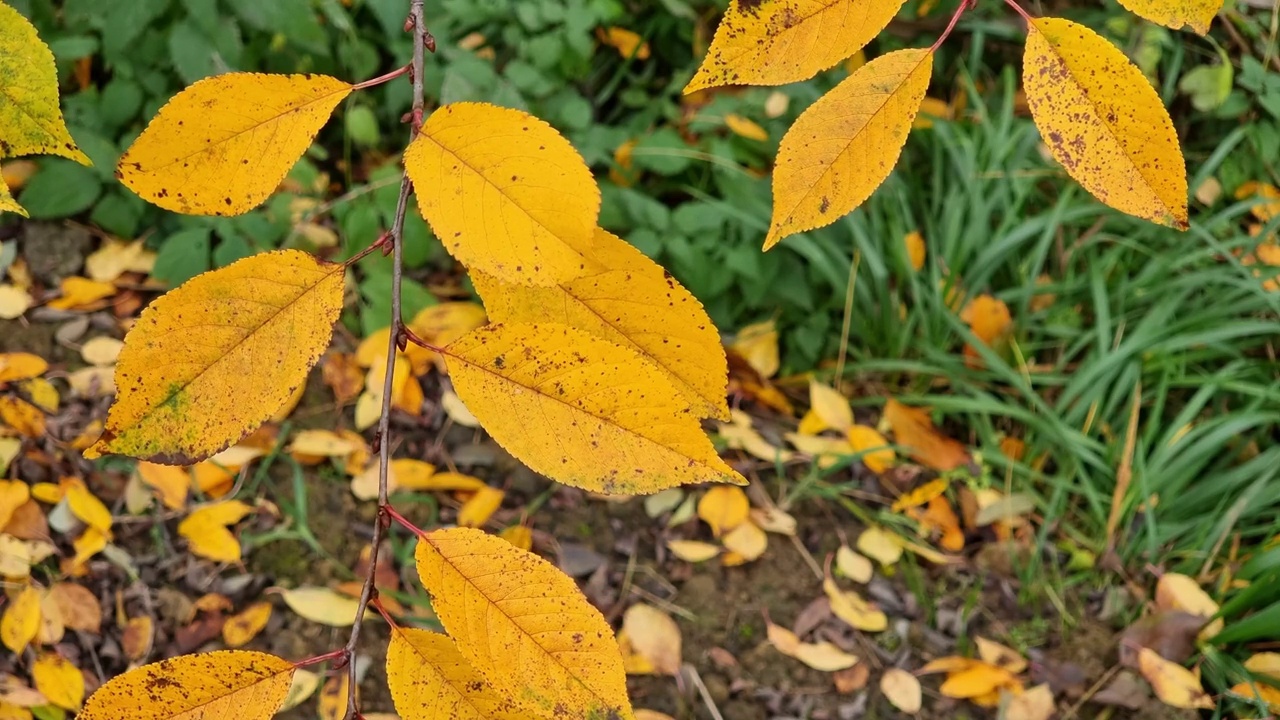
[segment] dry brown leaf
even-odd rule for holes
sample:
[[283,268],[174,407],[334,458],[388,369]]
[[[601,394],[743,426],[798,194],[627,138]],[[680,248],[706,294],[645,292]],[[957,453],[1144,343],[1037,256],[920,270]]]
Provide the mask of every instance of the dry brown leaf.
[[919,682],[914,675],[897,667],[886,670],[880,681],[880,688],[886,699],[897,708],[903,712],[910,714],[917,714],[922,708],[922,689]]
[[141,664],[151,652],[155,635],[154,622],[150,616],[143,615],[129,618],[123,630],[121,645],[126,657],[136,664]]

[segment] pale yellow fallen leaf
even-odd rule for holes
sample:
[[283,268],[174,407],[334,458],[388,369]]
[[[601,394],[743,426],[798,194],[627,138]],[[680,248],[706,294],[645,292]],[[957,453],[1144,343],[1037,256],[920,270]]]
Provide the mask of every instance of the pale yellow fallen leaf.
[[[726,549],[737,555],[744,562],[749,562],[757,559],[764,554],[768,543],[767,537],[764,531],[748,519],[723,536],[722,541]],[[731,564],[726,555],[725,565]]]
[[796,518],[776,507],[767,508],[752,508],[749,514],[750,521],[754,523],[767,532],[789,536],[794,536],[797,528]]
[[979,656],[984,662],[1004,669],[1014,674],[1018,674],[1024,671],[1028,664],[1026,659],[1014,649],[981,636],[974,636]]
[[123,341],[107,336],[98,336],[87,341],[82,345],[80,350],[82,358],[91,365],[102,367],[112,366],[116,363],[123,345]]
[[[320,686],[323,676],[318,673],[309,671],[305,669],[296,669],[294,673],[289,691],[279,710],[282,713],[299,705],[313,695]],[[367,713],[363,716],[368,720],[371,716]]]
[[27,291],[10,284],[0,284],[0,319],[13,320],[23,315],[33,304],[33,299]]
[[721,548],[712,544],[698,541],[684,540],[672,540],[667,543],[668,549],[678,558],[684,561],[694,563],[706,561],[720,554]]
[[871,580],[873,573],[873,565],[869,559],[853,550],[846,545],[841,545],[836,552],[836,568],[844,576],[859,583],[865,584]]
[[447,416],[455,423],[465,427],[476,428],[480,427],[480,422],[470,411],[455,393],[450,389],[443,392],[440,402]]
[[1139,671],[1151,685],[1157,697],[1167,705],[1178,708],[1189,709],[1211,709],[1215,706],[1212,698],[1204,691],[1199,678],[1196,674],[1182,666],[1165,659],[1152,649],[1143,647],[1139,650],[1138,659]]
[[668,614],[654,607],[644,604],[637,604],[632,606],[624,613],[621,633],[625,633],[632,650],[646,660],[657,674],[677,675],[682,663],[682,637],[678,626]]
[[1056,711],[1053,691],[1048,683],[1043,683],[1027,690],[1020,694],[1014,694],[1007,706],[1004,713],[1005,720],[1049,720]]
[[811,379],[809,386],[811,409],[822,421],[826,426],[844,432],[853,426],[853,416],[848,399],[832,387]]
[[769,378],[776,374],[780,368],[779,341],[778,331],[773,320],[748,325],[741,328],[730,348],[745,359],[762,378]]
[[[1219,613],[1219,605],[1200,586],[1195,580],[1188,576],[1176,573],[1164,573],[1156,584],[1155,601],[1158,609],[1182,611],[1208,619]],[[1203,640],[1218,634],[1224,628],[1224,621],[1218,617],[1201,630],[1199,638]]]
[[857,548],[861,553],[885,566],[893,565],[900,559],[903,551],[903,544],[898,536],[880,527],[872,526],[863,531],[857,540]]
[[285,590],[279,594],[293,612],[310,621],[334,627],[350,627],[354,622],[359,605],[357,599],[340,594],[328,588],[303,586],[298,588]]
[[868,602],[855,592],[842,590],[836,584],[829,574],[824,581],[823,588],[828,598],[832,613],[843,621],[856,629],[868,632],[881,632],[887,629],[887,616],[875,606]]
[[747,520],[750,508],[747,496],[741,488],[730,485],[721,485],[712,488],[705,493],[699,501],[697,508],[698,516],[710,526],[714,535],[718,537]]
[[910,714],[915,714],[919,712],[922,706],[922,687],[914,675],[900,668],[893,667],[886,670],[880,681],[880,688],[886,699],[900,711]]

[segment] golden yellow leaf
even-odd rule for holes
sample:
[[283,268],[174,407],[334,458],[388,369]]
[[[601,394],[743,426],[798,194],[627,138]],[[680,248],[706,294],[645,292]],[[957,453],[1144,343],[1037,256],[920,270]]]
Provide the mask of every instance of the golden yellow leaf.
[[949,502],[944,496],[938,495],[929,500],[925,509],[909,508],[907,514],[919,522],[922,530],[927,534],[940,533],[939,546],[948,551],[957,552],[963,549],[965,541],[964,532],[960,525],[960,520]]
[[239,542],[228,528],[253,512],[253,507],[237,500],[214,503],[198,508],[179,523],[177,531],[180,536],[186,538],[190,544],[190,551],[197,556],[220,562],[238,562],[241,558],[241,550]]
[[1012,673],[1002,668],[979,661],[973,661],[967,666],[950,673],[947,679],[940,687],[939,692],[944,696],[958,699],[975,698],[991,694],[1005,687],[1020,685]]
[[108,681],[89,698],[77,720],[119,720],[123,718],[153,718],[157,720],[207,720],[233,717],[239,720],[269,720],[281,706],[289,691],[295,668],[293,664],[279,657],[255,651],[228,650],[179,656],[131,670]]
[[1253,701],[1265,702],[1271,713],[1280,713],[1280,689],[1260,682],[1255,683],[1243,682],[1232,687],[1229,692]]
[[16,511],[30,500],[30,487],[26,482],[18,480],[6,480],[0,479],[0,529],[5,528]]
[[730,348],[743,357],[752,368],[763,378],[769,378],[776,374],[780,368],[779,339],[775,321],[769,320],[745,326],[739,330]]
[[828,598],[832,612],[837,617],[854,628],[868,632],[881,632],[887,628],[887,618],[885,614],[855,592],[840,589],[828,573],[824,580],[823,589]]
[[721,548],[715,545],[699,541],[683,540],[672,540],[667,543],[668,549],[678,558],[686,562],[695,563],[706,561],[721,553]]
[[931,661],[916,671],[917,675],[933,674],[938,672],[952,674],[980,665],[981,661],[960,656],[945,656]]
[[747,482],[718,457],[686,401],[661,370],[632,351],[563,325],[507,325],[499,323],[479,329],[447,347],[448,363],[455,390],[497,442],[532,469],[562,483],[608,494],[644,494],[683,484],[702,482]]
[[892,565],[900,559],[903,551],[902,543],[897,535],[879,527],[869,527],[860,534],[857,543],[857,549],[865,555],[885,566]]
[[89,527],[97,530],[109,536],[112,522],[110,510],[96,497],[92,494],[80,479],[71,477],[61,478],[59,485],[63,491],[63,495],[72,514],[83,522]]
[[880,33],[903,5],[902,0],[732,0],[717,30],[706,57],[684,93],[721,85],[780,85],[807,79],[856,53]]
[[979,656],[984,662],[1004,669],[1014,674],[1022,673],[1028,666],[1027,660],[1014,649],[980,636],[974,636]]
[[22,394],[28,398],[33,405],[47,413],[57,412],[60,402],[60,397],[54,385],[44,378],[32,378],[18,382],[18,387]]
[[420,210],[447,250],[465,265],[509,282],[550,285],[568,281],[596,268],[591,258],[601,196],[590,171],[572,145],[546,123],[526,113],[482,103],[454,103],[434,110],[405,154],[405,167],[416,187],[432,189],[418,197]]
[[[5,308],[2,316],[8,319],[13,319],[19,316],[30,307],[30,297],[23,291],[12,286],[6,285],[2,296],[5,300]],[[13,197],[7,185],[0,178],[0,213],[7,212],[12,212],[25,217],[29,217],[27,212]]]
[[863,453],[860,458],[867,468],[876,473],[883,473],[893,467],[896,462],[896,453],[885,437],[874,428],[864,425],[852,425],[846,429],[847,440],[855,452]]
[[771,226],[763,248],[767,250],[789,235],[829,225],[861,204],[886,179],[896,163],[928,85],[932,72],[933,52],[923,49],[906,49],[887,53],[869,62],[805,110],[787,132],[780,145],[773,176],[774,205]]
[[1251,213],[1261,222],[1266,222],[1280,213],[1280,189],[1271,184],[1254,181],[1247,181],[1238,186],[1234,194],[1235,198],[1239,200],[1256,196],[1263,199],[1254,203],[1250,209]]
[[1249,657],[1244,663],[1244,668],[1256,674],[1268,676],[1280,680],[1280,653],[1272,652],[1260,652]]
[[622,644],[624,635],[632,651],[644,659],[655,673],[675,676],[682,666],[682,638],[679,627],[667,613],[646,604],[640,603],[627,608],[618,639]]
[[262,601],[253,604],[241,612],[228,618],[223,626],[222,631],[223,638],[228,647],[235,648],[240,647],[248,643],[264,629],[271,616],[272,606],[270,602]]
[[811,406],[801,419],[797,427],[797,433],[801,435],[817,435],[825,430],[829,429],[827,425]]
[[140,461],[136,467],[136,472],[143,483],[154,490],[164,505],[171,509],[182,509],[185,505],[191,482],[191,477],[186,468]]
[[908,448],[913,459],[933,469],[945,472],[966,465],[970,460],[968,452],[963,445],[939,432],[934,426],[927,409],[906,406],[891,398],[885,404],[883,417],[894,432],[897,444]]
[[528,551],[532,549],[533,541],[532,531],[528,526],[522,525],[514,525],[506,528],[498,535],[510,543],[514,546],[522,550]]
[[869,559],[853,550],[846,545],[841,545],[836,552],[836,568],[843,575],[856,582],[865,584],[870,581],[873,574],[873,567]]
[[904,243],[910,264],[913,270],[918,271],[923,268],[926,258],[926,245],[922,235],[919,231],[913,231],[904,236]]
[[441,634],[414,628],[393,627],[386,662],[387,682],[395,706],[402,720],[524,720],[529,715],[513,698],[497,690],[475,670],[450,638]]
[[[84,676],[78,668],[69,661],[55,653],[45,653],[38,656],[31,670],[34,687],[40,692],[55,706],[69,710],[78,710],[84,700],[85,690]],[[83,718],[84,713],[77,716]]]
[[58,607],[65,627],[76,630],[97,634],[100,629],[102,610],[97,598],[93,593],[83,586],[66,582],[54,583],[50,590],[50,596]]
[[726,396],[727,363],[717,330],[698,300],[657,264],[627,242],[604,230],[596,229],[593,257],[600,269],[553,287],[539,287],[505,282],[476,270],[470,274],[493,322],[512,323],[556,323],[566,325],[633,350],[659,367],[686,397],[700,416],[728,419]]
[[922,689],[919,682],[914,675],[900,668],[893,667],[886,670],[880,681],[880,688],[886,699],[898,709],[909,714],[915,714],[919,712],[922,706]]
[[725,125],[735,134],[744,138],[763,142],[768,140],[768,134],[765,129],[753,121],[740,115],[731,113],[724,116]]
[[[331,676],[323,685],[318,696],[317,713],[319,720],[343,720],[348,706],[348,697],[350,689],[350,677],[348,673],[342,672]],[[358,687],[356,693],[358,702],[359,691]]]
[[334,78],[318,74],[294,75],[231,72],[199,80],[170,99],[120,159],[116,173],[123,183],[145,200],[171,211],[200,215],[238,215],[249,211],[269,197],[309,146],[334,109],[352,91],[352,86]]
[[9,382],[36,377],[47,371],[48,367],[47,361],[37,355],[29,353],[18,352],[0,354],[0,382]]
[[1211,709],[1215,706],[1212,698],[1203,690],[1200,679],[1196,674],[1182,666],[1165,659],[1154,650],[1144,647],[1139,650],[1138,659],[1139,671],[1151,685],[1158,699],[1172,707],[1188,709]]
[[790,630],[777,625],[767,621],[767,639],[779,652],[802,661],[811,668],[826,672],[831,672],[851,667],[859,662],[857,657],[843,651],[831,643],[825,641],[818,643],[804,643]]
[[147,306],[126,338],[114,379],[119,392],[110,410],[103,438],[84,453],[90,459],[108,451],[166,464],[191,464],[224,449],[270,418],[288,399],[327,346],[343,302],[345,268],[296,250],[282,250],[248,257],[223,268],[197,276]]
[[936,478],[898,497],[891,506],[892,512],[900,512],[906,509],[918,507],[925,504],[944,493],[950,485],[949,481],[944,478]]
[[467,500],[459,510],[457,524],[464,527],[482,527],[500,507],[505,494],[502,490],[486,486],[478,489],[472,497]]
[[33,720],[34,717],[31,711],[25,707],[0,700],[0,720]]
[[85,258],[85,274],[92,280],[100,282],[113,282],[126,272],[150,274],[153,270],[157,252],[146,248],[145,241],[141,239],[131,242],[112,239],[108,239],[95,251]]
[[1075,181],[1104,203],[1122,212],[1175,228],[1186,230],[1188,187],[1183,156],[1173,124],[1155,89],[1143,74],[1116,46],[1085,26],[1060,18],[1035,18],[1030,25],[1024,53],[1023,83],[1031,114],[1052,155]]
[[724,565],[733,565],[753,561],[762,556],[767,548],[768,540],[764,530],[748,519],[726,533],[722,539],[724,546],[733,555],[733,561],[727,556],[723,559]]
[[[1155,601],[1160,610],[1183,611],[1209,620],[1219,613],[1219,604],[1210,597],[1193,578],[1177,573],[1164,573],[1156,584]],[[1214,636],[1224,628],[1224,620],[1219,618],[1209,623],[1200,633],[1202,640]]]
[[74,310],[97,309],[100,305],[100,301],[113,295],[117,292],[117,288],[110,283],[99,282],[80,277],[68,277],[62,279],[60,283],[61,296],[47,303],[48,307],[61,310]]
[[1223,6],[1222,0],[1121,0],[1120,4],[1132,13],[1152,22],[1176,30],[1188,27],[1201,36],[1207,34],[1213,19]]
[[40,409],[22,399],[10,395],[0,396],[0,421],[19,433],[28,437],[42,437],[45,432],[45,418]]
[[844,432],[853,427],[853,416],[848,399],[832,387],[811,379],[809,386],[811,409],[826,426]]
[[13,652],[15,657],[20,656],[25,648],[36,636],[40,628],[41,616],[40,592],[28,584],[10,599],[0,620],[0,638],[6,648]]
[[15,9],[0,2],[0,128],[0,158],[39,154],[59,155],[88,166],[91,162],[75,145],[66,127],[60,108],[58,93],[58,78],[52,52],[40,39],[34,26]]
[[614,47],[623,58],[629,59],[633,57],[640,60],[647,60],[650,56],[650,46],[636,33],[623,27],[611,26],[609,28],[597,28],[597,37],[604,44]]
[[744,491],[737,487],[729,486],[720,486],[709,489],[698,502],[697,509],[698,516],[710,526],[714,535],[718,537],[736,527],[747,520],[750,508],[749,501]]
[[324,587],[301,587],[282,591],[281,597],[293,612],[308,620],[333,627],[349,627],[354,624],[359,604],[356,598],[343,595]]
[[[473,529],[455,528],[420,535],[415,555],[422,584],[431,594],[438,617],[472,667],[502,693],[519,699],[543,716],[555,710],[556,717],[581,719],[609,717],[611,713],[626,720],[632,717],[621,656],[611,630],[601,613],[584,598],[574,581],[539,556],[518,549],[502,539]],[[476,617],[486,618],[486,622],[473,622]]]
[[488,485],[481,479],[470,475],[453,472],[433,473],[414,480],[412,475],[406,480],[400,480],[402,470],[399,464],[404,461],[393,461],[397,474],[397,481],[401,486],[409,489],[429,491],[477,491]]

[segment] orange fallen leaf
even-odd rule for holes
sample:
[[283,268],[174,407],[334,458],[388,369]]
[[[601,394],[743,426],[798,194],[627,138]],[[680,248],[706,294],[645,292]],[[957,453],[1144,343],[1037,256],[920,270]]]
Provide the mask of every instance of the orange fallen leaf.
[[963,445],[939,432],[934,426],[927,409],[907,406],[889,398],[884,409],[884,419],[893,430],[897,444],[908,448],[914,460],[933,469],[945,472],[964,466],[970,462],[970,455]]
[[883,473],[892,468],[896,461],[896,453],[885,437],[873,428],[865,425],[853,425],[846,430],[847,440],[855,452],[862,453],[861,460],[866,467],[876,473]]

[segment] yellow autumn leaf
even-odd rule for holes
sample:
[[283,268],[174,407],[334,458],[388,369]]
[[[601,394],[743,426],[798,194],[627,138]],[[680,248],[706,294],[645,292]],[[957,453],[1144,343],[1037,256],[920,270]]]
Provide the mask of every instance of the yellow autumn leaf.
[[471,102],[445,105],[432,113],[404,155],[405,168],[417,188],[431,188],[418,196],[420,210],[447,250],[463,264],[509,282],[548,285],[569,281],[595,268],[591,259],[601,196],[589,169],[569,142],[542,120],[520,111]]
[[154,490],[164,505],[171,509],[180,509],[185,506],[191,483],[191,476],[186,468],[168,465],[161,465],[140,460],[136,467],[136,472],[142,483]]
[[724,122],[731,132],[739,136],[744,138],[763,142],[768,140],[768,132],[762,127],[753,121],[740,115],[729,113],[724,118]]
[[172,97],[119,160],[116,173],[123,183],[144,199],[160,207],[185,214],[208,215],[238,215],[249,211],[269,197],[309,146],[334,109],[351,91],[353,86],[334,78],[319,74],[295,75],[231,72],[199,80]]
[[856,53],[880,33],[903,5],[901,0],[732,0],[717,30],[706,57],[693,78],[683,91],[687,94],[701,89],[722,85],[779,85],[805,80]]
[[1280,689],[1260,682],[1256,683],[1242,682],[1230,688],[1229,692],[1252,701],[1266,703],[1271,713],[1280,713]]
[[[641,660],[647,672],[674,676],[678,674],[682,663],[682,637],[678,625],[666,612],[643,603],[638,603],[628,608],[624,615],[618,638],[619,644],[624,646],[624,663],[628,650]],[[632,671],[631,674],[645,674]]]
[[840,649],[830,642],[808,643],[801,642],[792,631],[768,621],[767,626],[767,638],[774,647],[784,654],[799,660],[813,669],[825,672],[832,672],[852,667],[858,663],[857,657]]
[[[1219,604],[1210,597],[1193,578],[1177,573],[1164,573],[1156,584],[1155,601],[1158,609],[1168,611],[1181,611],[1202,617],[1207,621],[1217,615],[1220,609]],[[1198,636],[1203,640],[1220,633],[1224,626],[1224,619],[1218,618],[1208,623]]]
[[36,354],[17,352],[18,353],[0,353],[0,383],[9,382],[37,377],[48,370],[48,362]]
[[241,612],[228,618],[223,626],[222,631],[223,638],[228,647],[233,648],[241,647],[249,642],[263,630],[271,617],[272,607],[271,602],[261,601],[251,605]]
[[763,378],[769,378],[776,374],[780,368],[779,337],[775,322],[771,320],[750,324],[740,329],[730,347],[745,360]]
[[36,28],[19,12],[5,3],[0,3],[0,158],[40,154],[58,155],[91,166],[89,159],[76,146],[66,127],[60,108],[58,92],[58,77],[52,52],[38,36]]
[[853,424],[853,416],[848,398],[829,385],[810,379],[809,390],[811,409],[823,423],[826,427],[835,429],[843,432],[849,429]]
[[299,587],[281,592],[281,597],[293,612],[308,620],[333,627],[349,627],[354,624],[359,605],[357,598],[346,596],[324,587]]
[[[332,676],[322,685],[317,701],[317,711],[318,720],[345,720],[345,716],[348,705],[348,698],[350,691],[350,675],[344,671]],[[359,688],[357,687],[355,692],[357,704],[359,704]]]
[[62,479],[59,484],[63,491],[63,497],[66,501],[72,514],[89,527],[109,536],[112,522],[110,510],[95,496],[88,490],[83,481],[77,478],[68,477]]
[[1085,26],[1060,18],[1035,18],[1030,24],[1024,54],[1023,84],[1030,112],[1050,151],[1067,173],[1100,201],[1120,211],[1154,222],[1184,230],[1188,227],[1188,186],[1183,156],[1173,124],[1155,89],[1142,73],[1115,45]]
[[942,495],[948,489],[950,482],[944,478],[935,478],[914,489],[899,496],[890,507],[893,512],[901,512],[906,509],[919,507]]
[[923,49],[906,49],[883,54],[856,71],[802,113],[781,141],[773,176],[774,205],[770,229],[763,246],[766,251],[789,235],[829,225],[861,204],[886,179],[896,163],[927,88],[932,72],[933,52]]
[[944,472],[966,465],[970,460],[969,454],[963,445],[939,432],[934,426],[927,409],[907,406],[891,398],[886,403],[882,417],[893,430],[897,444],[906,448],[916,461],[933,469]]
[[26,482],[19,480],[6,480],[0,479],[0,529],[5,528],[16,511],[30,500],[30,487]]
[[47,303],[48,307],[61,310],[84,310],[97,309],[102,306],[101,301],[117,293],[117,288],[111,283],[94,281],[86,278],[75,276],[63,278],[60,283],[61,296]]
[[1002,668],[979,661],[972,661],[969,665],[950,673],[939,689],[939,693],[947,697],[961,699],[982,697],[997,691],[1001,688],[1020,684],[1012,673]]
[[864,466],[876,473],[883,473],[893,467],[896,462],[896,453],[885,437],[874,428],[864,425],[853,425],[846,430],[846,436],[849,443],[856,452],[864,453],[860,456]]
[[750,508],[749,501],[744,491],[740,488],[732,486],[720,486],[709,489],[697,503],[697,516],[710,526],[714,535],[718,537],[736,527],[747,520]]
[[238,720],[269,720],[281,706],[288,694],[295,669],[293,664],[279,657],[255,651],[228,650],[179,656],[131,670],[108,681],[93,694],[77,716],[77,720],[119,720],[123,718],[153,718],[157,720],[203,720],[234,717]]
[[861,553],[885,566],[889,566],[897,562],[901,557],[903,550],[903,545],[897,535],[880,527],[873,527],[868,528],[861,533],[856,544],[858,549]]
[[721,540],[728,552],[722,560],[723,564],[727,566],[738,565],[755,560],[762,556],[767,548],[768,542],[767,536],[764,530],[750,520],[746,520],[725,534]]
[[915,714],[919,712],[922,706],[922,688],[916,677],[903,669],[894,667],[886,670],[880,681],[880,688],[886,699],[897,708],[903,712],[910,714]]
[[343,301],[345,268],[294,249],[254,255],[192,279],[148,305],[128,334],[114,375],[118,394],[109,412],[104,436],[84,454],[90,459],[109,451],[165,464],[191,464],[226,448],[268,419],[286,402],[327,347]]
[[1204,691],[1199,678],[1196,674],[1179,664],[1169,661],[1152,649],[1144,647],[1139,650],[1138,659],[1138,670],[1151,685],[1158,699],[1172,707],[1188,709],[1211,709],[1215,706],[1212,698]]
[[874,569],[869,559],[853,550],[848,545],[841,545],[836,552],[836,568],[841,574],[856,582],[865,584],[870,581]]
[[535,471],[563,483],[606,494],[644,494],[679,485],[702,482],[747,482],[718,457],[686,400],[669,381],[665,373],[633,351],[562,325],[508,325],[500,323],[481,328],[445,348],[455,391],[499,444]]
[[923,268],[926,258],[926,245],[922,235],[919,231],[913,231],[904,236],[904,244],[910,264],[913,270],[919,271]]
[[514,525],[506,528],[499,533],[499,537],[503,538],[519,549],[527,551],[531,550],[533,545],[533,537],[531,528],[524,525]]
[[616,26],[611,26],[607,28],[598,28],[596,33],[599,40],[606,45],[614,47],[623,58],[629,59],[633,57],[640,60],[647,60],[650,56],[650,46],[636,33],[628,29]]
[[659,265],[625,241],[602,229],[596,229],[593,258],[601,269],[550,288],[505,282],[482,272],[472,271],[471,276],[493,323],[559,323],[631,349],[658,366],[690,401],[699,416],[727,419],[727,362],[718,332],[700,302]]
[[198,508],[179,523],[177,531],[180,536],[186,538],[190,544],[190,551],[197,556],[220,562],[238,562],[241,558],[241,548],[239,542],[227,527],[238,522],[253,511],[253,507],[237,500],[214,503]]
[[[55,706],[68,710],[78,710],[84,700],[85,688],[84,676],[76,666],[60,655],[50,652],[39,655],[31,669],[33,683],[36,689],[41,693]],[[76,717],[85,717],[82,713]]]
[[692,563],[704,562],[720,554],[722,548],[706,542],[687,540],[672,540],[667,542],[667,546],[671,553],[681,560]]
[[[518,549],[502,539],[473,529],[458,528],[436,531],[420,536],[415,554],[419,574],[425,588],[431,593],[435,612],[471,666],[504,695],[521,699],[539,714],[584,720],[606,717],[632,718],[622,661],[612,630],[600,612],[584,598],[574,581],[541,557]],[[472,621],[475,616],[488,619],[483,624]]]
[[457,524],[464,527],[482,527],[500,507],[505,494],[502,490],[486,486],[477,490],[463,505],[458,511]]
[[1028,662],[1022,655],[1012,648],[980,636],[975,636],[974,640],[981,660],[991,665],[1002,668],[1014,674],[1022,673],[1028,667]]
[[[12,212],[25,217],[29,217],[27,212],[13,197],[7,185],[0,178],[0,212]],[[24,308],[15,314],[10,312],[6,315],[6,319],[12,319],[22,314],[26,308]]]
[[1202,36],[1207,34],[1213,19],[1223,6],[1222,0],[1120,0],[1120,4],[1132,13],[1157,24],[1176,30],[1190,27],[1193,31]]
[[17,658],[36,636],[39,630],[41,621],[41,600],[39,591],[28,584],[9,600],[0,619],[0,640]]
[[529,716],[512,696],[499,692],[475,670],[450,638],[442,634],[414,628],[393,627],[386,662],[387,682],[394,705],[402,720],[523,720]]
[[22,435],[34,438],[44,436],[46,426],[44,414],[35,406],[17,397],[10,395],[2,395],[0,399],[0,421]]
[[828,573],[824,580],[823,589],[829,601],[831,610],[834,615],[852,627],[867,632],[881,632],[887,628],[887,616],[874,605],[864,599],[857,592],[841,590]]

